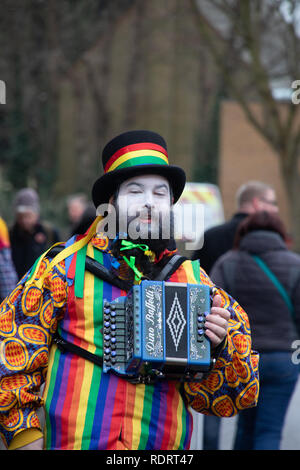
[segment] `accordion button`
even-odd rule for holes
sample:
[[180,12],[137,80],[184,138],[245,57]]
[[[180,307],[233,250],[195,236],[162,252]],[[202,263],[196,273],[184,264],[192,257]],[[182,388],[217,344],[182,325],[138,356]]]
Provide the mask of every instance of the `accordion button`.
[[110,309],[109,308],[105,308],[104,311],[105,314],[109,314],[110,313]]

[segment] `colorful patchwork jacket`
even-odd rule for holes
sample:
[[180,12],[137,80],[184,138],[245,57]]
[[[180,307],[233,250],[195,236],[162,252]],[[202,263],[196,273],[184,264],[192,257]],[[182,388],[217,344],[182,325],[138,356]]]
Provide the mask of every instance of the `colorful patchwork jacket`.
[[[55,264],[47,256],[39,260],[1,305],[0,316],[0,432],[5,444],[11,449],[22,446],[44,436],[44,449],[132,449],[155,449],[160,450],[189,449],[192,430],[192,417],[190,407],[201,413],[212,414],[222,417],[231,417],[243,409],[256,406],[258,395],[258,355],[251,350],[251,339],[248,318],[242,308],[222,290],[217,290],[231,316],[226,342],[211,373],[201,382],[185,383],[183,392],[176,381],[160,381],[154,384],[133,384],[111,373],[103,373],[102,368],[76,355],[60,351],[52,341],[53,336],[57,329],[66,340],[95,354],[102,355],[102,315],[103,299],[110,300],[126,295],[126,291],[113,286],[84,270],[85,255],[89,255],[107,268],[111,267],[112,257],[104,239],[94,235],[83,248]],[[197,261],[186,260],[170,278],[171,282],[203,283],[214,286]],[[45,430],[41,429],[37,411],[40,406],[45,409]],[[75,246],[74,238],[66,246]],[[41,396],[40,389],[45,384]]]
[[17,274],[12,259],[10,242],[8,229],[6,224],[0,216],[0,302],[13,290],[16,285],[18,281]]

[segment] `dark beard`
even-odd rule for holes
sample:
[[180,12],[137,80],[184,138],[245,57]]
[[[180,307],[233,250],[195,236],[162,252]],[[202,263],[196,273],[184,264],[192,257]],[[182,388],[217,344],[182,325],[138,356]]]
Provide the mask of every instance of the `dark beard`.
[[[111,250],[112,254],[116,259],[120,260],[124,255],[129,260],[131,256],[135,257],[135,264],[138,269],[143,275],[146,279],[154,279],[160,270],[160,268],[153,262],[149,258],[141,249],[135,248],[130,250],[126,250],[121,252],[120,251],[122,240],[118,239],[113,244]],[[134,276],[134,272],[130,268],[129,272],[129,276],[133,281]],[[136,240],[132,242],[136,244]]]
[[[114,257],[120,260],[125,255],[129,260],[131,256],[135,257],[135,265],[143,274],[147,279],[154,279],[162,269],[162,263],[154,263],[140,248],[135,248],[128,250],[119,251],[122,246],[122,238],[117,238],[112,244],[111,251]],[[172,210],[170,213],[170,237],[166,239],[162,237],[162,222],[159,223],[159,229],[158,238],[152,238],[150,232],[150,226],[146,234],[144,230],[143,238],[131,239],[127,233],[126,239],[124,234],[120,234],[123,238],[135,244],[140,244],[147,245],[151,251],[155,254],[156,258],[167,249],[175,249],[175,243],[173,235],[174,233],[174,216]],[[116,207],[117,234],[119,232],[119,214],[118,207]],[[133,217],[127,217],[127,227],[138,215]],[[134,271],[130,270],[132,274],[132,280],[134,276]],[[145,235],[149,235],[145,238],[144,237]]]

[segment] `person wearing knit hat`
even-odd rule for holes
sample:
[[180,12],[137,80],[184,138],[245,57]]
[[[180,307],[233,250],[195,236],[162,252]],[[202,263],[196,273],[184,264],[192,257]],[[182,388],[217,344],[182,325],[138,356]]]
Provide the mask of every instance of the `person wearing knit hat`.
[[40,209],[39,196],[35,190],[31,188],[24,188],[20,190],[19,190],[16,195],[14,201],[14,206],[15,212],[19,213],[21,212],[22,213],[27,211],[31,211],[39,215]]
[[36,259],[40,255],[53,244],[59,241],[59,235],[57,230],[53,225],[46,221],[40,220],[40,203],[38,193],[32,188],[23,188],[16,193],[13,204],[15,218],[14,223],[10,230],[12,257],[19,279],[25,274],[32,265]]
[[[92,187],[92,197],[98,215],[85,234],[75,235],[66,242],[53,247],[38,259],[11,295],[2,303],[2,311],[8,316],[5,331],[1,332],[0,369],[3,385],[0,389],[0,433],[8,449],[129,450],[173,450],[190,448],[193,425],[192,408],[201,413],[211,413],[221,416],[233,416],[242,409],[256,405],[258,396],[258,354],[252,351],[250,329],[246,313],[227,293],[214,285],[198,263],[179,256],[176,250],[171,249],[161,224],[173,226],[172,207],[180,197],[185,185],[184,169],[169,164],[167,145],[160,135],[153,131],[135,130],[116,136],[104,148],[102,154],[102,171]],[[211,308],[208,299],[204,332],[200,327],[199,309],[196,348],[208,348],[209,356],[204,368],[196,368],[190,375],[187,354],[181,360],[166,358],[168,365],[155,365],[138,356],[132,359],[133,349],[138,352],[141,342],[147,350],[161,351],[154,339],[163,322],[152,319],[157,315],[161,319],[162,311],[154,297],[139,303],[135,296],[154,280],[163,289],[196,288],[211,289]],[[177,351],[192,333],[186,333],[191,304],[184,304],[174,295],[173,303],[164,326],[172,348]],[[134,336],[139,329],[139,319],[147,307],[150,326],[148,339]],[[37,407],[44,407],[46,419],[44,430],[36,412]],[[130,313],[133,301],[136,309],[134,325]],[[116,219],[115,234],[106,228]],[[36,391],[45,382],[43,397]],[[13,307],[14,314],[10,324],[9,315]]]

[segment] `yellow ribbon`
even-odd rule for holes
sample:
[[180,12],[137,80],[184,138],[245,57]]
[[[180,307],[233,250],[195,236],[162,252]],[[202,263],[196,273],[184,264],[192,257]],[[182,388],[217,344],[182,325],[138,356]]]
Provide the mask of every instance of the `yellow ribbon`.
[[50,250],[54,247],[62,243],[57,243],[50,247],[40,258],[35,268],[33,273],[30,277],[26,283],[26,285],[31,283],[35,285],[37,288],[41,289],[45,278],[54,266],[58,264],[69,256],[81,249],[84,246],[89,243],[92,237],[95,235],[97,226],[103,218],[102,216],[97,216],[95,220],[89,230],[86,236],[81,239],[63,250],[53,258],[44,272],[36,281],[35,277],[38,271],[43,260],[47,255]]

